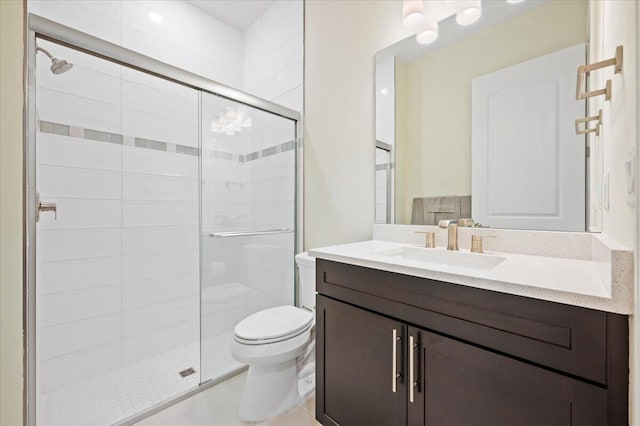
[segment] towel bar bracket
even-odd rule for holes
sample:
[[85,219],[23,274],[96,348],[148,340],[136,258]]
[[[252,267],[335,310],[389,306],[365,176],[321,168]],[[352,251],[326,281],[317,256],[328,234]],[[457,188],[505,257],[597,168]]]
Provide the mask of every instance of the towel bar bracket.
[[611,80],[607,80],[604,89],[595,90],[587,92],[583,90],[585,83],[585,77],[592,71],[610,66],[614,66],[614,73],[617,74],[622,72],[623,64],[623,46],[617,46],[615,57],[588,65],[582,65],[578,67],[576,98],[578,100],[584,99],[595,96],[605,95],[605,100],[611,100]]

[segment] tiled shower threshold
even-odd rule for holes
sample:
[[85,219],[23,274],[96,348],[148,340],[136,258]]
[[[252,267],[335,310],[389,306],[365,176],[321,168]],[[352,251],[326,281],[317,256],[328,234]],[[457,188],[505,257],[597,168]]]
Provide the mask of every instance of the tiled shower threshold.
[[[38,402],[38,426],[107,426],[132,418],[148,409],[197,387],[200,381],[200,344],[196,342],[161,354],[155,357],[131,364],[114,371],[41,395]],[[207,354],[202,360],[202,370],[207,377],[203,379],[224,377],[242,369],[243,365],[234,360],[228,348],[234,333],[228,332],[219,335],[206,342]],[[195,368],[197,373],[182,378],[179,372],[191,367]]]

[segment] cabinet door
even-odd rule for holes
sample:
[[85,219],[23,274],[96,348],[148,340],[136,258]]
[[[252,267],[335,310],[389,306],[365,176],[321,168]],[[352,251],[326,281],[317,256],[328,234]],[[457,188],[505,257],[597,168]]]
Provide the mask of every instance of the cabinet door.
[[317,300],[317,371],[316,418],[324,425],[361,426],[400,426],[406,424],[406,390],[404,374],[405,366],[404,356],[406,352],[406,325],[398,321],[318,295]]
[[490,426],[501,425],[534,426],[603,426],[607,424],[607,403],[605,389],[505,356],[413,327],[409,327],[407,341],[413,340],[413,365],[409,362],[408,369],[413,368],[414,394],[409,389],[408,425],[451,426]]

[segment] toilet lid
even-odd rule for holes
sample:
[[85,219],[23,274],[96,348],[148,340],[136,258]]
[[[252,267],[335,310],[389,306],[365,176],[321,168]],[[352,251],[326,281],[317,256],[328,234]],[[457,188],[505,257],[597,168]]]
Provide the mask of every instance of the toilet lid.
[[282,306],[271,308],[252,314],[237,324],[234,330],[236,336],[242,339],[249,340],[266,340],[273,339],[294,334],[307,327],[313,320],[313,314],[303,309],[292,306]]

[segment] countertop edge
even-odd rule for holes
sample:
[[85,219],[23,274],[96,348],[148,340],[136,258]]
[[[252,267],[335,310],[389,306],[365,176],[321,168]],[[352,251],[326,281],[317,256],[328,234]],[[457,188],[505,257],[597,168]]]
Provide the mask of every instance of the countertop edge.
[[[633,314],[632,300],[619,300],[615,298],[604,298],[572,292],[565,292],[553,289],[546,289],[542,287],[536,287],[515,283],[499,281],[484,278],[474,277],[420,268],[413,268],[408,266],[324,252],[320,249],[310,249],[308,253],[316,258],[389,272],[447,282],[454,284],[493,291],[541,300],[626,315]],[[612,297],[618,292],[614,291]]]

